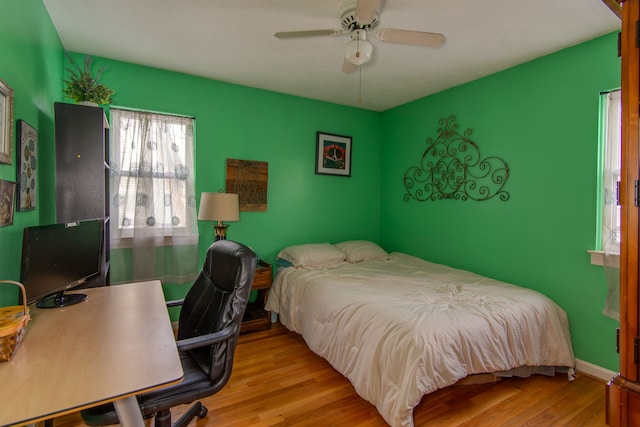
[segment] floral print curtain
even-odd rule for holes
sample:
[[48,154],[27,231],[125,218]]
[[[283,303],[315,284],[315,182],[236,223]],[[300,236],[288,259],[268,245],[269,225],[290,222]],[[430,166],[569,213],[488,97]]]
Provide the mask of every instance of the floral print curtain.
[[194,180],[194,161],[193,156],[194,118],[112,108],[112,152],[111,156],[112,200],[111,210],[113,222],[111,226],[112,248],[131,248],[130,272],[124,280],[129,281],[158,279],[165,283],[187,283],[194,279],[199,269],[197,248],[198,242]]

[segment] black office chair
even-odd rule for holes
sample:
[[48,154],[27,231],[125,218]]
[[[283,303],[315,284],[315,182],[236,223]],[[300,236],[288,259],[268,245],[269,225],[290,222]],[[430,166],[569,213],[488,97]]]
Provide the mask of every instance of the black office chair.
[[[176,342],[181,355],[184,378],[181,383],[138,396],[138,400],[143,416],[149,418],[155,415],[155,427],[171,427],[171,407],[182,404],[187,404],[218,392],[227,382],[231,374],[234,354],[241,322],[244,314],[256,267],[256,257],[252,250],[241,244],[227,240],[220,240],[209,246],[202,270],[184,300],[168,302],[168,306],[182,305]],[[114,406],[109,404],[81,411],[81,415],[86,425],[97,426],[115,424],[119,422]],[[197,401],[173,426],[185,426],[196,416],[203,418],[209,410]]]

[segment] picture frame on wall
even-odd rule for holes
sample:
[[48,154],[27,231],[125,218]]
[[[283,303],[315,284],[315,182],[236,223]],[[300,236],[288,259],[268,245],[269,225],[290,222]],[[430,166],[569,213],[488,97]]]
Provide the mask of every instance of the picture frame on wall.
[[0,180],[0,226],[7,226],[13,224],[14,211],[15,183],[10,181],[4,180]]
[[33,127],[23,120],[18,120],[17,129],[18,160],[17,178],[19,195],[19,200],[17,208],[18,211],[26,211],[36,209],[37,172],[38,158],[37,130]]
[[321,175],[330,175],[351,177],[351,164],[352,138],[348,136],[334,134],[318,131],[316,141],[316,168],[315,173]]
[[0,163],[7,164],[12,164],[13,134],[13,114],[14,92],[1,78],[0,80]]

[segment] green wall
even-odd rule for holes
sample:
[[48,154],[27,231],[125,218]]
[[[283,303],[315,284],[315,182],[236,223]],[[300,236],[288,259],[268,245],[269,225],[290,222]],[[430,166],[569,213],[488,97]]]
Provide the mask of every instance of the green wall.
[[[230,224],[229,238],[251,245],[262,258],[272,261],[280,248],[291,244],[364,238],[380,242],[387,250],[404,252],[540,290],[568,311],[577,358],[615,371],[619,363],[614,348],[616,322],[601,314],[606,291],[602,267],[591,266],[586,251],[595,247],[598,91],[619,87],[619,61],[616,55],[616,37],[612,34],[382,113],[377,113],[96,57],[95,67],[107,67],[103,81],[117,91],[113,105],[196,116],[196,193],[224,188],[226,158],[267,161],[269,165],[268,212],[242,212],[240,222]],[[54,222],[53,102],[62,100],[64,57],[61,43],[41,0],[0,1],[0,53],[0,77],[16,91],[15,119],[24,119],[39,130],[38,208],[30,212],[16,212],[13,226],[0,227],[0,278],[18,279],[22,229],[26,226]],[[471,128],[483,156],[496,155],[505,158],[512,173],[505,188],[511,195],[510,201],[474,201],[405,202],[402,180],[405,170],[417,164],[426,147],[425,139],[437,136],[438,119],[455,114],[461,129]],[[352,178],[314,175],[315,134],[317,130],[353,136]],[[200,257],[214,238],[210,223],[200,223]],[[0,178],[15,181],[15,151],[13,165],[0,165]],[[114,274],[126,272],[126,262],[114,256]],[[180,296],[188,287],[178,285],[167,290],[170,297]],[[0,302],[9,300],[7,291],[0,288]]]
[[[606,286],[602,267],[591,265],[587,250],[595,249],[597,206],[598,106],[600,91],[620,87],[620,71],[616,34],[611,34],[484,78],[384,112],[382,119],[381,219],[381,243],[386,249],[404,252],[538,290],[551,297],[568,312],[575,353],[578,358],[612,370],[618,369],[618,356],[615,350],[615,329],[619,324],[601,314],[606,296]],[[509,164],[510,176],[505,188],[511,198],[504,203],[497,198],[482,202],[449,200],[420,202],[414,200],[404,201],[403,175],[409,167],[418,165],[429,137],[436,138],[439,118],[455,115],[461,131],[472,128],[471,139],[479,145],[482,157],[500,156]]]
[[[62,98],[63,59],[63,49],[56,31],[41,0],[20,0],[20,2],[8,1],[0,1],[0,14],[2,21],[0,28],[0,78],[10,86],[15,92],[13,135],[14,140],[13,161],[11,165],[0,164],[0,179],[16,182],[16,169],[17,147],[15,143],[17,120],[22,119],[38,130],[39,167],[36,210],[15,213],[13,225],[0,227],[0,278],[18,280],[20,273],[20,261],[22,241],[22,231],[24,227],[52,221],[54,209],[53,193],[54,189],[52,162],[54,150],[53,102]],[[0,302],[9,295],[15,296],[15,287],[0,286]]]

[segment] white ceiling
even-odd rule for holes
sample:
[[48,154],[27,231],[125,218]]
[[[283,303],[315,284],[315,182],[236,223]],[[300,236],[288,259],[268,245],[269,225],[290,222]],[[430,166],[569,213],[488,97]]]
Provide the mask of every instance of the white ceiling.
[[[439,48],[431,48],[384,43],[370,36],[374,48],[372,60],[361,67],[361,73],[345,74],[341,72],[345,44],[350,40],[348,35],[281,40],[273,36],[275,32],[284,31],[340,28],[338,0],[43,0],[66,50],[186,73],[227,82],[377,111],[382,111],[620,29],[620,21],[601,0],[383,0],[379,28],[394,28],[443,33],[446,41]],[[362,101],[359,100],[360,76]]]

